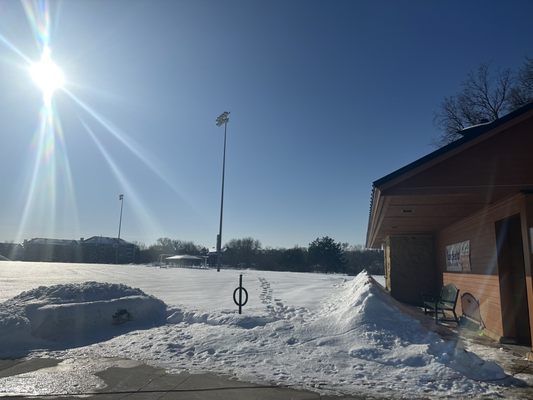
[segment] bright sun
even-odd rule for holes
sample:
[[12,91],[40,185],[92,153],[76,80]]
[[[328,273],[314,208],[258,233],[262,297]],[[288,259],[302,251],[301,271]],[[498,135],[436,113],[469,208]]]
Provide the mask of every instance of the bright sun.
[[54,62],[51,58],[49,48],[45,46],[40,60],[32,64],[29,69],[31,77],[36,84],[41,90],[45,99],[49,101],[56,90],[63,88],[64,82],[64,75],[61,69]]

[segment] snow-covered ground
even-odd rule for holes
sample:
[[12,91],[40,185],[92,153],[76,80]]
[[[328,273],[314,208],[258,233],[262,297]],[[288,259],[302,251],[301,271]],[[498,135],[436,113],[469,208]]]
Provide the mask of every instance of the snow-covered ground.
[[[257,271],[162,269],[156,267],[2,262],[0,268],[0,355],[19,351],[34,357],[50,356],[81,363],[79,369],[91,371],[81,360],[115,357],[139,360],[174,371],[211,372],[232,375],[252,382],[271,382],[294,387],[306,388],[329,394],[364,394],[403,398],[479,397],[507,395],[507,388],[500,385],[511,381],[496,363],[483,360],[454,341],[447,341],[427,329],[402,306],[392,299],[372,278],[365,274],[354,277],[331,275]],[[79,335],[86,341],[72,348],[58,324],[47,324],[44,337],[32,324],[47,320],[51,315],[58,321],[65,317],[77,324],[69,330],[69,337]],[[242,315],[238,314],[231,298],[241,273],[250,297]],[[111,322],[109,314],[120,308],[131,310],[132,320],[120,325],[121,332]],[[167,305],[167,321],[155,321],[141,310],[151,309],[162,312],[158,298]],[[16,379],[4,378],[0,380],[0,392],[16,392]],[[106,340],[97,341],[94,334],[81,335],[86,330],[98,331]],[[108,282],[106,285],[91,283],[76,285],[88,281]],[[32,289],[43,286],[58,285],[51,288]],[[135,322],[146,329],[136,329]]]

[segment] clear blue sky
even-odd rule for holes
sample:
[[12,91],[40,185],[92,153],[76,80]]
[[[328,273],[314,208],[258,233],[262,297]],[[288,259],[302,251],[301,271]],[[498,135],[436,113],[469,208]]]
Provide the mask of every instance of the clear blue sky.
[[272,247],[304,245],[324,234],[351,244],[363,244],[366,232],[372,181],[433,150],[431,142],[437,133],[432,118],[444,96],[455,94],[469,71],[486,61],[494,67],[519,67],[526,56],[533,56],[532,1],[217,1],[91,1],[50,2],[50,44],[53,59],[65,71],[67,92],[57,92],[53,98],[55,126],[61,126],[39,146],[41,94],[28,75],[27,64],[8,43],[32,60],[39,60],[41,50],[21,2],[0,1],[0,183],[0,241],[43,237],[70,238],[117,235],[120,209],[119,192],[125,195],[122,238],[150,244],[163,235],[214,247],[219,219],[223,129],[215,126],[215,119],[222,111],[231,111],[228,133],[223,241],[249,235]]

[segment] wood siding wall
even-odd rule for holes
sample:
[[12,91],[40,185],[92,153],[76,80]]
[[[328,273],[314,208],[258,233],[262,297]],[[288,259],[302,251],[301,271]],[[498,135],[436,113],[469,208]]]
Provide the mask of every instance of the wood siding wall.
[[467,293],[471,293],[480,303],[480,312],[483,323],[488,331],[497,339],[503,335],[503,330],[499,284],[499,280],[497,275],[486,275],[459,273],[443,273],[443,283],[446,284],[452,283],[460,289],[458,304],[456,310],[459,316],[462,314],[461,303],[460,299],[462,294]]
[[[460,296],[468,292],[475,296],[480,303],[480,311],[486,328],[493,336],[502,337],[503,331],[502,312],[498,271],[498,263],[496,239],[495,222],[513,215],[520,214],[523,202],[523,195],[516,195],[484,209],[440,231],[436,236],[436,261],[438,268],[442,273],[443,283],[454,283],[460,290]],[[446,246],[455,243],[461,242],[466,240],[470,240],[470,249],[471,271],[467,272],[446,272]],[[461,312],[459,303],[459,312]]]
[[527,299],[527,303],[529,311],[529,332],[531,336],[531,346],[533,350],[533,281],[530,276],[526,276],[526,283]]
[[450,190],[470,187],[479,189],[484,188],[489,197],[496,191],[514,185],[518,187],[527,187],[533,183],[533,170],[531,166],[531,151],[533,147],[533,118],[530,119],[510,128],[504,132],[494,136],[452,157],[445,162],[439,163],[397,185],[392,189],[387,190],[388,195],[407,190],[411,193],[415,193],[415,189],[422,188],[427,193],[430,188],[444,188]]
[[532,244],[533,240],[530,229],[533,225],[533,194],[525,194],[524,199],[522,213],[522,236],[524,244],[524,257],[526,269],[526,287],[528,299],[528,303],[530,327],[531,341],[533,348],[533,281],[532,277],[533,273],[533,261],[532,257],[533,251]]

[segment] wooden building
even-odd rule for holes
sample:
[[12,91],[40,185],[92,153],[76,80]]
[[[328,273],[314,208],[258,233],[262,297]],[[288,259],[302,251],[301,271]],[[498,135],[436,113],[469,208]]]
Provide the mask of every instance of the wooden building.
[[[497,120],[465,130],[462,138],[374,182],[367,236],[367,247],[384,248],[385,260],[386,285],[392,296],[406,303],[419,304],[422,293],[437,292],[443,284],[454,283],[460,290],[460,295],[468,294],[476,300],[478,317],[487,334],[497,339],[531,346],[533,327],[533,294],[532,277],[533,255],[533,102]],[[456,311],[461,315],[462,306],[459,300]]]

